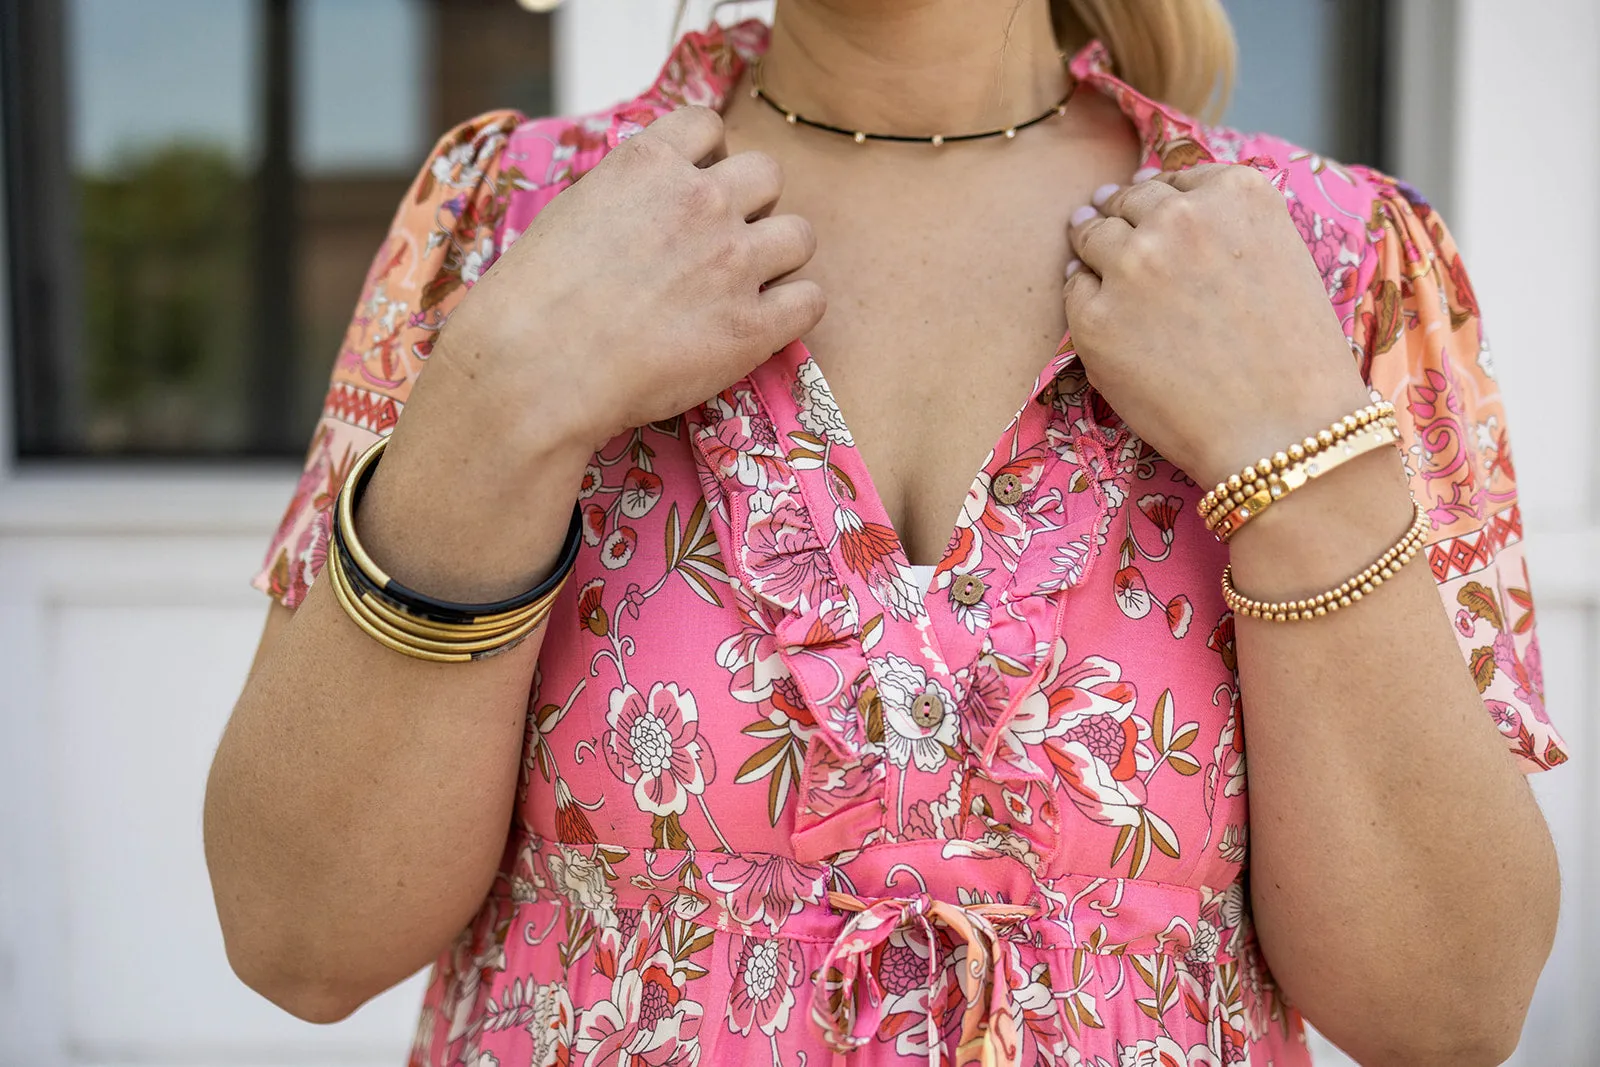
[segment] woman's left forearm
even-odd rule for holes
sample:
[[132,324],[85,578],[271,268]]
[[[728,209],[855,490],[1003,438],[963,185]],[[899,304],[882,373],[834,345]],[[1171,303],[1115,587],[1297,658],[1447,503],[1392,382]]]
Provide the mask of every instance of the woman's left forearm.
[[[1515,1045],[1530,994],[1552,942],[1559,894],[1555,850],[1529,785],[1481,704],[1423,555],[1352,607],[1310,621],[1279,623],[1241,617],[1236,622],[1250,799],[1250,887],[1257,931],[1265,956],[1289,999],[1318,1028],[1365,1064],[1496,1063]],[[1392,450],[1356,459],[1271,508],[1239,532],[1230,544],[1235,584],[1243,595],[1268,601],[1308,597],[1360,571],[1405,532],[1410,516],[1405,477]]]

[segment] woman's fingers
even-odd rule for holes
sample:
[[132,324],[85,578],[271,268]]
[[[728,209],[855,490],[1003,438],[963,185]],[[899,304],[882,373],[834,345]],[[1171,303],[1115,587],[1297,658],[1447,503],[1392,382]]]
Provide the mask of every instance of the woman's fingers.
[[1105,216],[1122,218],[1135,227],[1142,225],[1161,204],[1171,199],[1183,195],[1172,184],[1156,181],[1147,181],[1121,188],[1098,205]]
[[783,186],[782,168],[772,156],[759,151],[743,151],[723,159],[707,169],[707,175],[721,182],[728,191],[733,208],[740,216],[748,219],[765,215],[778,200]]
[[665,143],[686,159],[699,165],[709,159],[719,159],[724,152],[724,125],[720,114],[711,108],[699,106],[687,106],[669,112],[656,120],[637,136]]
[[809,279],[797,279],[767,286],[758,294],[754,327],[764,351],[775,352],[811,331],[820,320],[826,310],[826,299],[819,284]]
[[1069,232],[1070,243],[1077,258],[1091,270],[1101,274],[1114,262],[1117,251],[1133,232],[1133,227],[1123,218],[1105,216],[1092,206],[1084,206],[1072,215]]
[[754,256],[757,272],[763,280],[770,281],[800,268],[812,258],[816,249],[816,241],[810,222],[797,215],[776,215],[757,220],[749,225],[749,235],[754,247]]

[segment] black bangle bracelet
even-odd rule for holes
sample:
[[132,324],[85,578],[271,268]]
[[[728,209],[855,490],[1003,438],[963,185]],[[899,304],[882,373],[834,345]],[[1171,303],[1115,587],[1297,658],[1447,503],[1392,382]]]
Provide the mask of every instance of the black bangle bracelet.
[[581,541],[581,513],[576,505],[561,552],[550,575],[531,589],[514,597],[496,602],[473,604],[438,599],[409,588],[378,568],[361,547],[353,529],[352,517],[387,441],[385,437],[359,458],[335,504],[332,525],[332,550],[338,552],[348,577],[357,588],[380,597],[398,609],[431,621],[447,624],[470,625],[494,616],[512,613],[528,608],[558,588],[574,565]]

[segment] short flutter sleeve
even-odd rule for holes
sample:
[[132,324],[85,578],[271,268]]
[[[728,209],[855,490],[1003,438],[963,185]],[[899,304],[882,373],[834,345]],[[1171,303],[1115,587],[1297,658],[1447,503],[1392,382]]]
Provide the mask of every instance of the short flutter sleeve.
[[391,431],[449,313],[502,249],[506,208],[518,175],[505,163],[506,145],[523,117],[512,111],[490,112],[455,128],[439,140],[396,212],[390,231],[373,261],[337,357],[321,415],[312,438],[301,477],[252,584],[292,608],[298,605],[326,560],[331,505],[353,461],[374,441]]
[[1566,744],[1547,716],[1531,586],[1523,548],[1523,528],[1504,407],[1474,293],[1454,241],[1438,213],[1414,190],[1380,175],[1366,173],[1376,192],[1371,216],[1372,254],[1354,331],[1373,389],[1397,406],[1411,487],[1433,522],[1428,544],[1419,561],[1431,568],[1457,635],[1466,665],[1493,720],[1525,773],[1548,769],[1568,760]]

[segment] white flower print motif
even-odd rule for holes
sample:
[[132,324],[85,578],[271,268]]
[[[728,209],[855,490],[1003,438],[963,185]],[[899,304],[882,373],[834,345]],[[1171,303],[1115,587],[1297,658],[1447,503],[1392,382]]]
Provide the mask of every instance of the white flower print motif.
[[607,763],[617,777],[634,786],[634,798],[640,810],[657,815],[684,814],[691,795],[702,795],[707,782],[715,777],[715,766],[711,752],[700,742],[697,704],[692,694],[672,683],[656,683],[647,698],[630,685],[611,692],[604,746]]
[[844,421],[842,414],[825,382],[821,371],[814,359],[807,358],[798,369],[795,387],[796,398],[800,406],[798,420],[805,429],[838,445],[853,446],[853,439]]
[[604,869],[598,861],[576,850],[559,845],[560,854],[549,856],[548,864],[558,891],[575,906],[588,910],[610,913],[616,907],[616,896],[606,878]]
[[495,256],[494,239],[486,235],[475,247],[468,250],[463,257],[460,274],[462,282],[469,285],[477,282]]
[[[948,758],[948,748],[954,745],[958,734],[956,703],[950,692],[937,682],[929,679],[924,669],[891,652],[885,659],[877,661],[874,670],[884,713],[886,754],[892,763],[903,768],[912,762],[923,772],[939,771]],[[913,707],[924,697],[938,712],[938,720],[925,727],[913,716]]]

